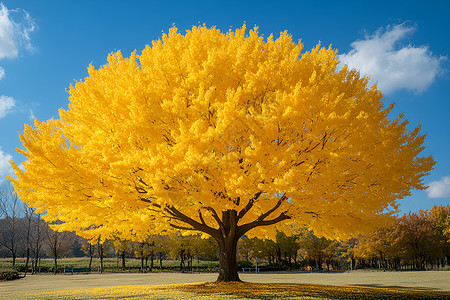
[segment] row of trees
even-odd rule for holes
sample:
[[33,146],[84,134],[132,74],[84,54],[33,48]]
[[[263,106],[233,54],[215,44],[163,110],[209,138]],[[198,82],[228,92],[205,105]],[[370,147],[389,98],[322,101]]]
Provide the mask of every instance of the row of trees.
[[325,267],[329,269],[355,268],[373,268],[396,269],[408,268],[420,270],[424,270],[428,267],[443,267],[447,265],[450,257],[450,205],[444,206],[433,206],[430,211],[424,210],[397,218],[390,227],[380,228],[369,234],[343,241],[332,240],[316,236],[310,232],[306,231],[296,235],[288,236],[279,231],[275,241],[255,238],[243,240],[241,246],[248,257],[267,260],[270,264],[283,265],[298,268],[310,268],[319,270]]
[[[278,232],[275,240],[252,238],[241,239],[238,244],[238,259],[247,261],[258,259],[278,268],[307,268],[319,270],[325,267],[329,269],[358,268],[381,268],[398,269],[405,267],[423,270],[431,265],[441,267],[447,265],[450,254],[450,206],[434,206],[430,211],[423,210],[397,218],[392,226],[378,229],[370,234],[345,241],[338,241],[315,236],[312,232],[306,230],[289,236],[282,232]],[[17,257],[26,257],[26,270],[38,271],[40,258],[51,256],[54,260],[54,273],[58,268],[58,259],[62,257],[75,256],[90,256],[89,269],[95,257],[99,258],[103,270],[103,258],[116,255],[121,262],[122,269],[126,268],[126,258],[135,257],[141,259],[141,271],[152,270],[155,266],[155,261],[159,262],[159,267],[162,268],[162,260],[166,258],[179,259],[182,271],[191,268],[193,259],[218,260],[218,247],[213,239],[202,239],[196,235],[182,236],[178,234],[151,236],[140,242],[132,242],[118,238],[102,243],[92,244],[70,232],[54,232],[35,210],[21,202],[10,185],[6,183],[0,187],[0,256],[12,258],[13,267]]]
[[390,227],[378,229],[368,235],[360,237],[356,245],[353,250],[353,256],[359,259],[363,267],[393,268],[397,269],[406,264],[412,268],[422,270],[426,269],[428,265],[441,266],[447,265],[450,257],[450,205],[442,206],[434,206],[430,211],[422,210],[416,213],[410,213],[401,217],[396,220],[395,224]]
[[95,257],[100,259],[101,271],[103,267],[103,258],[116,256],[120,259],[122,270],[126,265],[126,258],[130,257],[141,258],[141,271],[150,270],[154,267],[154,261],[159,259],[159,265],[162,269],[162,260],[166,258],[180,259],[180,268],[184,270],[192,266],[192,262],[194,258],[205,260],[218,260],[217,245],[212,239],[202,239],[198,236],[184,236],[176,235],[154,236],[140,242],[132,242],[118,238],[96,243],[90,243],[85,239],[72,232],[60,232],[52,230],[48,223],[42,219],[42,215],[36,213],[34,209],[29,207],[18,198],[10,184],[6,182],[0,186],[0,257],[7,258],[12,258],[12,266],[16,266],[16,257],[26,258],[25,273],[30,269],[32,273],[39,272],[41,258],[54,258],[54,273],[58,271],[58,259],[64,257],[73,257],[86,256],[90,257],[89,269]]
[[59,232],[53,231],[45,221],[41,218],[41,214],[36,213],[34,209],[29,207],[20,200],[9,183],[3,183],[0,188],[0,257],[12,257],[12,266],[15,266],[17,257],[26,257],[25,270],[25,276],[29,268],[33,272],[39,269],[39,262],[41,257],[53,257],[55,264],[55,273],[57,269],[57,260],[62,256],[70,253],[69,249],[73,249],[77,242],[78,238],[74,233],[68,232]]

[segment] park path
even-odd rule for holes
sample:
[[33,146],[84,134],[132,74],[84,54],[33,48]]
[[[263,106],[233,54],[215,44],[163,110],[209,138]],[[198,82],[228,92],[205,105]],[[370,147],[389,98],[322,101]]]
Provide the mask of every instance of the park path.
[[[125,286],[130,285],[162,285],[215,281],[218,273],[203,273],[199,274],[181,273],[148,273],[146,274],[113,274],[59,275],[29,275],[23,279],[11,281],[0,282],[0,299],[10,299],[19,297],[28,293],[69,289],[84,289],[98,287]],[[240,274],[241,280],[249,282],[274,283],[296,283],[363,286],[383,287],[406,288],[426,290],[437,290],[450,291],[450,271],[403,272],[362,272],[357,271],[341,273],[261,273],[257,274],[245,273]]]

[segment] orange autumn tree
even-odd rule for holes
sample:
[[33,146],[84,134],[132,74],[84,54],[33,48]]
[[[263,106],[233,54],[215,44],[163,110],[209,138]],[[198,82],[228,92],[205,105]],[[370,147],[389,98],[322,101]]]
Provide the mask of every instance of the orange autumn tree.
[[99,69],[89,66],[89,76],[69,88],[69,108],[59,110],[59,118],[26,126],[20,137],[25,150],[17,150],[27,157],[22,169],[12,162],[15,173],[10,179],[21,199],[40,212],[46,211],[46,220],[62,222],[58,230],[71,230],[94,240],[120,234],[126,239],[149,233],[166,232],[171,228],[186,232],[199,231],[217,240],[220,250],[219,281],[239,281],[236,262],[236,243],[242,235],[270,238],[279,230],[287,233],[305,227],[319,234],[338,237],[364,232],[384,222],[390,211],[397,208],[396,200],[409,195],[411,189],[424,189],[421,178],[430,171],[434,162],[432,157],[419,157],[425,136],[419,133],[418,127],[410,132],[401,116],[391,121],[388,116],[393,107],[384,107],[381,93],[355,70],[339,67],[335,49],[316,47],[302,54],[302,44],[293,42],[291,36],[284,32],[276,39],[259,35],[257,28],[247,32],[245,26],[223,34],[217,28],[194,27],[183,35],[173,28],[139,54],[133,53],[126,59],[119,51],[108,56],[108,63]]

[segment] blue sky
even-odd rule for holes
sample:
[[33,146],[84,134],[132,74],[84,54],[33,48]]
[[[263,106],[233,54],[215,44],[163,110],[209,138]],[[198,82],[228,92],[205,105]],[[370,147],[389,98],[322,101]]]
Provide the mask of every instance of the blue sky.
[[58,115],[58,109],[68,107],[68,95],[65,91],[70,84],[87,76],[87,66],[91,63],[97,67],[106,63],[107,54],[120,49],[126,57],[135,49],[139,52],[153,40],[157,39],[175,23],[180,32],[204,22],[208,27],[215,26],[223,31],[240,27],[245,22],[249,28],[256,24],[265,36],[287,30],[295,40],[301,39],[306,49],[312,49],[320,40],[323,46],[331,45],[339,51],[341,60],[369,75],[385,95],[385,104],[396,103],[394,115],[404,112],[412,127],[421,124],[423,133],[428,133],[425,154],[434,156],[437,163],[434,170],[424,181],[430,188],[426,191],[414,191],[412,196],[400,201],[402,213],[431,208],[434,204],[450,204],[450,95],[448,89],[450,85],[450,1],[444,1],[284,1],[113,1],[67,1],[0,0],[0,181],[11,171],[7,162],[11,158],[20,163],[24,158],[14,150],[21,145],[18,136],[25,123],[31,124],[34,117],[42,121]]

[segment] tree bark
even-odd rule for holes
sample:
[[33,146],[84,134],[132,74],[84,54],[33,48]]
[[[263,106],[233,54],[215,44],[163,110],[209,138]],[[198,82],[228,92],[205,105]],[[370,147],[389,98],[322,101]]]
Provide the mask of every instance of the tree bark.
[[154,251],[151,251],[150,255],[149,259],[150,257],[150,270],[151,272],[154,266]]
[[99,243],[98,244],[98,252],[100,260],[100,273],[103,273],[103,260],[104,252],[103,254],[104,250],[103,252],[104,248],[103,250],[103,244]]
[[127,252],[123,251],[120,256],[121,258],[122,266],[122,270],[125,270],[126,264],[126,253]]
[[29,262],[30,258],[30,249],[27,245],[26,254],[26,259],[25,268],[24,277],[26,277],[28,269]]
[[219,257],[219,275],[217,281],[219,282],[223,282],[240,281],[238,273],[237,264],[237,242],[240,237],[237,232],[237,211],[234,210],[222,211],[223,216],[222,217],[223,227],[222,234],[217,237],[216,239],[218,243],[220,252]]
[[145,273],[144,260],[143,250],[142,252],[141,250],[141,273]]
[[219,256],[219,275],[217,281],[221,282],[240,281],[238,273],[237,264],[236,247],[237,249],[237,239],[239,238],[233,237],[229,237],[218,241],[220,253]]
[[91,269],[93,258],[93,250],[92,246],[93,248],[92,244],[89,244],[89,254],[90,258],[89,265],[89,270]]
[[58,274],[57,273],[57,257],[55,254],[54,263],[54,275]]

